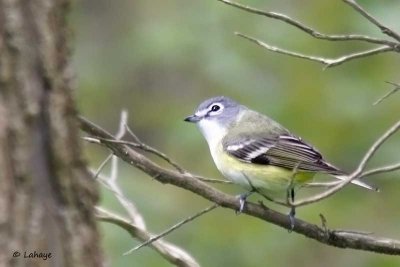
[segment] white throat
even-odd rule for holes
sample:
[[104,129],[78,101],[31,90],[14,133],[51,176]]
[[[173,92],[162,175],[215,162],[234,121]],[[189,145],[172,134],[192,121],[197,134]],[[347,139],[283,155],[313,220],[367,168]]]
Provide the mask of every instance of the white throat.
[[215,121],[206,119],[200,120],[197,124],[200,130],[207,142],[209,146],[210,150],[216,149],[218,145],[227,132],[227,130]]

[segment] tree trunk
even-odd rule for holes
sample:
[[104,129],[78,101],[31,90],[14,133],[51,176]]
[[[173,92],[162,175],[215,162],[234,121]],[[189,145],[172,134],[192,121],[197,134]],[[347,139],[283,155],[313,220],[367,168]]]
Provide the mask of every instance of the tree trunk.
[[85,164],[81,156],[81,149],[76,119],[76,112],[72,96],[70,80],[70,54],[68,42],[67,16],[70,0],[0,0],[0,266],[101,266],[103,262],[93,208],[97,200],[97,186],[86,171]]

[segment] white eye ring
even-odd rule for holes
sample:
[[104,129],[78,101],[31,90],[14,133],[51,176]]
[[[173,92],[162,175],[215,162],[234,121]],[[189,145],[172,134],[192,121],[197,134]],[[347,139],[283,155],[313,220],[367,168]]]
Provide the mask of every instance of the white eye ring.
[[218,103],[216,103],[212,104],[209,108],[209,114],[214,115],[221,113],[223,109],[223,106],[222,105]]

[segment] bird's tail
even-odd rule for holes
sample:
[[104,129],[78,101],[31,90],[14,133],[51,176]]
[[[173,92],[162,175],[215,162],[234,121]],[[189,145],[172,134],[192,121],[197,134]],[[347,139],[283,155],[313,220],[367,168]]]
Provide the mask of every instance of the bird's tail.
[[[324,161],[323,163],[324,165],[325,171],[334,177],[340,180],[344,180],[348,177],[346,173],[346,172],[343,171],[339,169],[333,165],[329,163]],[[379,188],[376,187],[368,184],[360,180],[356,179],[355,179],[351,181],[352,184],[357,185],[366,189],[374,191],[379,192]]]
[[[379,188],[372,186],[368,184],[357,179],[351,181],[352,184],[357,185],[364,188],[378,192],[379,192]],[[335,175],[334,177],[340,180],[345,180],[347,177],[348,176],[340,175]]]

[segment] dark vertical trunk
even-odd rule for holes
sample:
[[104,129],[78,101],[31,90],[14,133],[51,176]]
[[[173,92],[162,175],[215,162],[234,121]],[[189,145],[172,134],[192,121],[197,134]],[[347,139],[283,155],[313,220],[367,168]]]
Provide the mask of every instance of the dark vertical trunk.
[[96,186],[86,171],[82,158],[76,120],[76,112],[72,96],[70,80],[70,53],[68,45],[69,32],[66,23],[69,4],[69,0],[0,0],[0,265],[37,266],[101,266],[103,261],[99,244],[99,239],[93,209],[97,196]]

